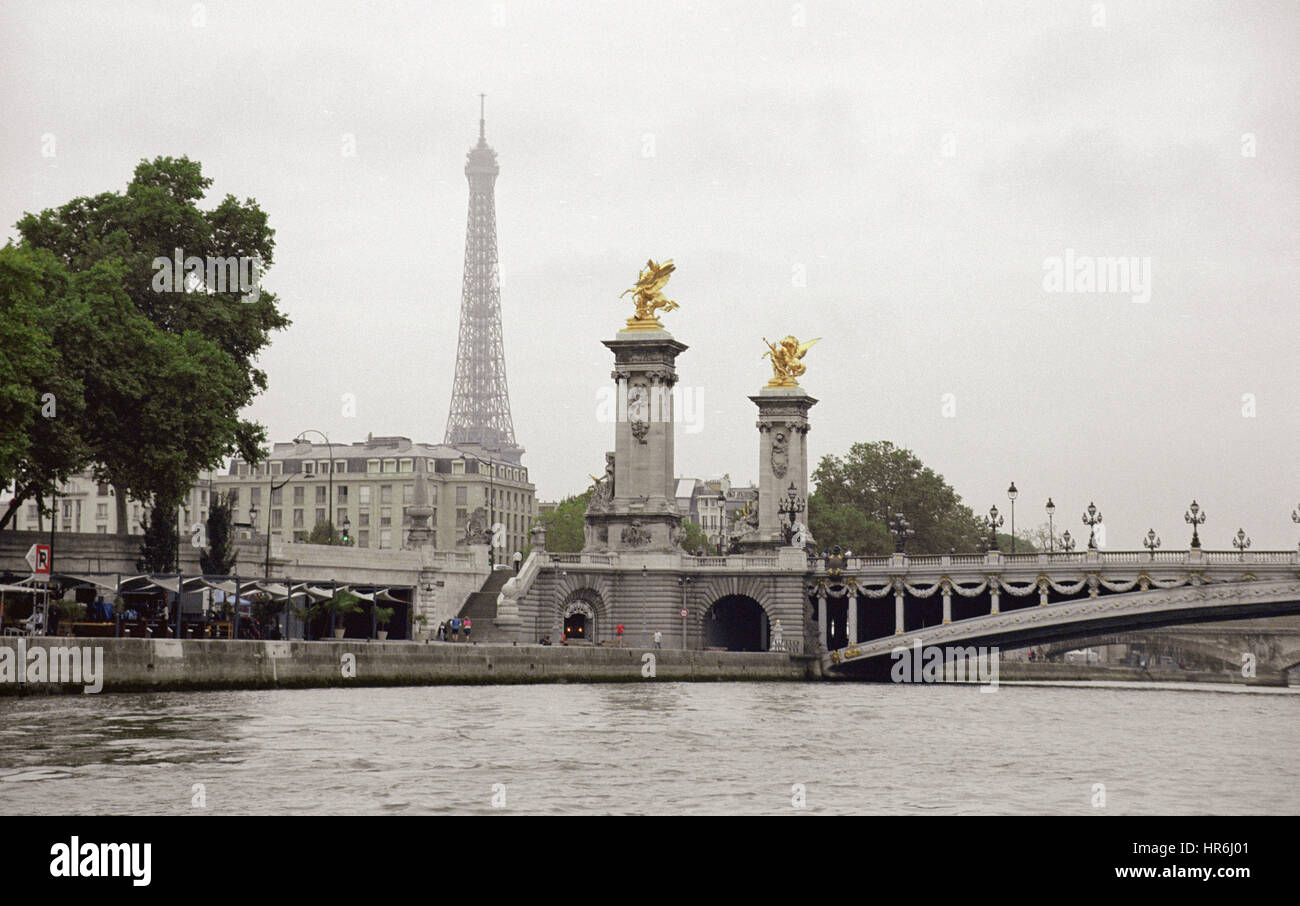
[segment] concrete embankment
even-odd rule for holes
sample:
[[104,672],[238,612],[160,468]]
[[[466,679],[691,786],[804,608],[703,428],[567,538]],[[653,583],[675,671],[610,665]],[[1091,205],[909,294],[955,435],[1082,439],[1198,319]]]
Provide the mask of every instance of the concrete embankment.
[[79,692],[96,681],[84,671],[73,676],[83,657],[95,674],[95,664],[102,656],[102,690],[112,692],[397,685],[682,681],[800,681],[810,678],[815,661],[778,652],[749,653],[704,651],[386,642],[360,640],[259,642],[255,641],[50,638],[26,639],[0,639],[0,694],[37,694],[56,691]]
[[1239,672],[1156,669],[1092,664],[1030,663],[1002,660],[999,666],[999,681],[1092,681],[1216,683],[1267,686],[1288,686],[1286,674],[1275,670],[1260,669],[1255,677],[1243,677]]

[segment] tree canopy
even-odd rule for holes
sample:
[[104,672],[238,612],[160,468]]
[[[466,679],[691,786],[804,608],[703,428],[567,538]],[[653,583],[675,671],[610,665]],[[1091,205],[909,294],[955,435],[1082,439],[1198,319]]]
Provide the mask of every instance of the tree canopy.
[[[0,332],[0,481],[15,481],[15,498],[0,520],[2,529],[23,501],[49,492],[72,473],[90,466],[96,479],[117,487],[118,531],[126,533],[126,497],[175,503],[187,491],[200,471],[215,467],[232,452],[252,462],[261,459],[266,430],[239,414],[266,386],[266,376],[255,364],[256,355],[289,320],[277,310],[275,294],[221,279],[160,285],[158,259],[177,260],[256,260],[258,278],[273,263],[274,233],[254,199],[241,202],[229,195],[210,211],[197,207],[213,180],[202,175],[200,164],[185,157],[141,161],[127,190],[80,198],[17,221],[21,244],[0,250],[0,309],[5,315]],[[58,415],[42,415],[42,404],[52,393]],[[197,271],[209,278],[214,272],[210,265]]]
[[589,488],[581,494],[568,497],[561,501],[553,511],[541,515],[539,519],[546,529],[546,550],[553,552],[581,552],[585,542],[585,514],[592,490]]
[[844,457],[826,455],[811,475],[816,488],[809,501],[809,526],[819,547],[838,545],[857,554],[882,555],[893,551],[894,543],[888,525],[896,513],[903,513],[915,533],[907,542],[909,552],[935,554],[982,550],[987,546],[987,531],[982,532],[980,521],[943,477],[924,465],[914,453],[886,441],[854,443]]

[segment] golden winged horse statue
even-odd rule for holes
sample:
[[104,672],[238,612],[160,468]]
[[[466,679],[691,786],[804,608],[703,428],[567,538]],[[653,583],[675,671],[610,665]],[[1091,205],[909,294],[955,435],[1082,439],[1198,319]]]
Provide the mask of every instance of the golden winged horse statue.
[[641,270],[636,284],[620,294],[620,298],[633,292],[637,315],[627,320],[627,329],[631,330],[662,329],[662,324],[656,315],[657,310],[670,311],[679,308],[677,303],[666,298],[662,291],[676,268],[671,259],[660,264],[648,259],[645,270]]
[[774,344],[762,338],[768,349],[762,357],[770,357],[773,370],[773,376],[766,386],[770,388],[786,388],[799,386],[796,378],[806,373],[806,367],[802,361],[809,348],[822,338],[817,338],[802,344],[793,336],[788,336]]

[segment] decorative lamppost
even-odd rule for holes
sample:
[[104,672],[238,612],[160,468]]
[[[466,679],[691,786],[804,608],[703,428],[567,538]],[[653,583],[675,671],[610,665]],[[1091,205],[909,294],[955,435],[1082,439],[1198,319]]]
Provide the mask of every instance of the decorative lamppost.
[[997,529],[1004,524],[1004,518],[999,515],[998,509],[995,505],[990,508],[989,514],[986,519],[990,534],[989,551],[995,551],[999,550],[997,535]]
[[1018,495],[1018,491],[1013,481],[1010,485],[1007,492],[1009,498],[1011,502],[1011,526],[1012,554],[1016,553],[1016,539],[1015,528],[1014,509],[1015,501]]
[[1291,515],[1292,521],[1300,525],[1300,504],[1298,504],[1297,509],[1292,511],[1294,512]]
[[1154,551],[1161,546],[1161,539],[1157,537],[1153,528],[1148,531],[1146,538],[1143,541],[1143,545],[1148,549],[1152,560],[1154,559]]
[[1250,547],[1252,542],[1250,538],[1246,536],[1244,529],[1239,528],[1238,532],[1232,542],[1233,546],[1238,549],[1240,558],[1244,560],[1244,553],[1246,549]]
[[[257,518],[260,511],[257,505],[254,504],[250,506],[249,512],[250,524],[255,535],[257,525]],[[267,563],[268,565],[266,573],[269,578],[269,525],[268,528],[268,546]]]
[[1062,542],[1063,551],[1067,553],[1073,551],[1077,543],[1068,530],[1063,533]]
[[1082,522],[1090,527],[1090,536],[1088,544],[1088,550],[1097,550],[1095,534],[1095,526],[1103,522],[1102,514],[1098,511],[1093,502],[1090,502],[1089,506],[1082,516]]
[[1202,511],[1197,502],[1193,500],[1188,512],[1185,513],[1185,521],[1193,526],[1193,535],[1191,543],[1191,549],[1200,549],[1201,545],[1198,532],[1199,525],[1204,524],[1206,520],[1206,514]]
[[895,552],[899,554],[905,553],[906,538],[915,534],[908,521],[902,513],[896,513],[894,518],[889,525],[890,531],[894,534],[895,542]]
[[300,442],[306,442],[305,435],[309,433],[319,434],[324,440],[328,449],[330,457],[328,475],[329,488],[328,495],[327,522],[330,532],[330,543],[333,543],[334,530],[333,491],[334,460],[332,450],[332,444],[324,433],[315,429],[308,429],[299,434],[295,439],[295,443]]
[[1050,496],[1045,507],[1049,520],[1049,552],[1054,552],[1054,542],[1055,544],[1053,516],[1056,508]]
[[797,515],[805,510],[805,505],[798,495],[798,491],[793,481],[789,487],[786,497],[778,504],[778,513],[787,517],[788,523],[784,530],[785,538],[788,545],[793,540],[795,523]]

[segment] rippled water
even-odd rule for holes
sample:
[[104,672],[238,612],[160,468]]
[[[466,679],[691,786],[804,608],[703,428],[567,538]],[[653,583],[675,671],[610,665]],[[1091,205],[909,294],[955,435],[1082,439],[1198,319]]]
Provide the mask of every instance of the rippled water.
[[[974,687],[835,684],[649,684],[431,687],[0,698],[0,813],[191,814],[195,784],[203,784],[207,812],[228,814],[491,813],[503,790],[508,811],[544,813],[793,813],[794,784],[804,784],[807,811],[825,813],[1300,813],[1300,690],[1165,687],[1005,685],[991,695]],[[1093,808],[1096,783],[1105,784],[1106,807]]]

